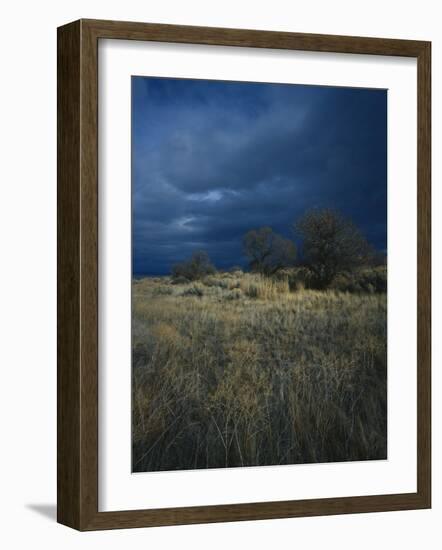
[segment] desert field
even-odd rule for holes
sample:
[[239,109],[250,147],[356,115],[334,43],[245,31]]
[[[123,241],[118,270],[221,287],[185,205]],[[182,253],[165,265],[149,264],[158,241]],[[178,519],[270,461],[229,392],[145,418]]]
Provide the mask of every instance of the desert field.
[[[236,271],[210,275],[197,282],[185,282],[166,276],[134,279],[132,291],[133,387],[132,405],[133,435],[133,471],[149,471],[385,459],[387,452],[387,295],[370,282],[359,284],[337,281],[334,289],[309,290],[288,275],[271,278],[258,274]],[[384,277],[378,269],[375,277]]]

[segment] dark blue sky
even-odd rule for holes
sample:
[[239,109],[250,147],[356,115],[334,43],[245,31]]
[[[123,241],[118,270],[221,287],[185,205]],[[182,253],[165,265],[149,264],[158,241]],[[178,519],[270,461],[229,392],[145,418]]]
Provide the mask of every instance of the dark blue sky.
[[386,249],[387,213],[387,91],[381,90],[312,86],[132,77],[132,173],[133,215],[133,274],[167,274],[173,264],[186,258],[196,249],[205,249],[219,269],[245,264],[240,240],[247,230],[265,225],[286,236],[292,236],[290,225],[307,209],[314,207],[336,208],[354,221],[378,250]]

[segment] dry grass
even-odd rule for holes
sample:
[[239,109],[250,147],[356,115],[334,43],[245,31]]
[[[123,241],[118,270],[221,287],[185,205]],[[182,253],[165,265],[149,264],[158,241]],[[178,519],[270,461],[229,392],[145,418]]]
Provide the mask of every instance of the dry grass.
[[290,293],[288,280],[277,281],[241,272],[211,276],[199,283],[172,286],[169,278],[144,278],[133,283],[133,470],[144,471],[375,459],[386,458],[386,294],[352,294],[335,291],[300,290]]

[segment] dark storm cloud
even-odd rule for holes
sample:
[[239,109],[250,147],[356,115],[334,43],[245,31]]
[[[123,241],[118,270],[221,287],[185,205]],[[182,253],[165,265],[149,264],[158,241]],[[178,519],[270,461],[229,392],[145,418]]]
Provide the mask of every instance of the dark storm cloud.
[[218,268],[244,264],[241,248],[241,236],[250,228],[268,225],[289,237],[291,223],[307,208],[324,206],[336,208],[353,219],[377,248],[386,248],[386,92],[381,90],[147,78],[134,76],[132,82],[133,212],[134,273],[167,273],[173,263],[186,257],[198,248],[205,248]]

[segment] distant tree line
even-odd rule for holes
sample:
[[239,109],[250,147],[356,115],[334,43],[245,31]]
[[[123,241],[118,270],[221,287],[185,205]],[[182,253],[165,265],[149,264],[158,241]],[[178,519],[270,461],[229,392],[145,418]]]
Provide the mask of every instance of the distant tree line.
[[[268,276],[274,275],[280,270],[296,266],[302,266],[308,269],[317,288],[327,288],[337,275],[350,273],[359,267],[383,263],[382,259],[351,220],[344,218],[337,210],[327,209],[313,209],[307,211],[301,218],[292,224],[293,237],[300,243],[299,255],[295,242],[276,233],[268,226],[248,231],[243,238],[243,251],[249,262],[248,266],[250,270]],[[196,251],[189,260],[175,264],[172,269],[172,276],[195,280],[211,274],[216,271],[206,251]]]

